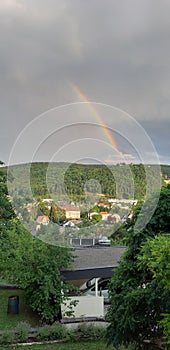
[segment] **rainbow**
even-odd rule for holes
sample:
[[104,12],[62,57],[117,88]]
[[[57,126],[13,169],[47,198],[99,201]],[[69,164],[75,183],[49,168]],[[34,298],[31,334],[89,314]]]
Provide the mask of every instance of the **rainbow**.
[[75,84],[71,83],[71,85],[76,94],[80,98],[82,102],[88,103],[88,105],[90,109],[93,113],[93,114],[98,122],[99,122],[106,137],[109,141],[109,142],[116,151],[120,154],[122,154],[121,153],[118,148],[116,141],[112,135],[109,129],[104,122],[99,114],[97,110],[92,103],[92,102],[89,101],[87,97]]

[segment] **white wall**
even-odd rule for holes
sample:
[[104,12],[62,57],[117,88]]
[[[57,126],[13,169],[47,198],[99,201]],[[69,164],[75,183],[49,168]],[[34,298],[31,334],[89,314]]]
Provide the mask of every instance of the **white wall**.
[[[104,316],[104,303],[103,296],[76,296],[68,298],[62,306],[61,307],[62,319],[65,318],[77,318],[90,317],[103,318]],[[70,303],[73,303],[71,302],[76,302],[76,306],[71,306],[73,313],[72,315],[67,315],[67,312],[71,311],[70,310]]]

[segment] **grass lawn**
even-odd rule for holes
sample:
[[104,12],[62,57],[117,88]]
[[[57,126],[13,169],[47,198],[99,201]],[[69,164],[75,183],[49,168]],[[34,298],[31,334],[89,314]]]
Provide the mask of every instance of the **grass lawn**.
[[101,342],[77,342],[75,343],[61,343],[63,344],[58,343],[49,345],[46,344],[42,345],[37,345],[27,346],[21,347],[23,346],[7,347],[1,347],[1,350],[11,349],[12,350],[36,350],[108,350],[113,350],[115,349],[111,346],[112,347],[107,347],[105,343]]
[[[35,313],[27,306],[27,302],[24,295],[24,291],[23,290],[5,289],[0,289],[0,330],[7,329],[11,329],[15,328],[20,321],[25,321],[29,322],[32,327],[38,326],[39,320],[39,319],[36,313]],[[19,297],[19,314],[14,315],[8,314],[7,313],[8,301],[8,297],[12,295],[18,295]]]

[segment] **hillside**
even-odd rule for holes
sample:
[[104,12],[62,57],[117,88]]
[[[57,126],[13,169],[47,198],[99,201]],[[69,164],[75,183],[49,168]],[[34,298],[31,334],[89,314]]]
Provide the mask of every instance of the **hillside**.
[[[60,163],[43,163],[39,163],[25,164],[11,166],[8,170],[8,177],[10,180],[10,195],[29,195],[28,182],[29,184],[34,198],[48,198],[56,195],[62,198],[66,195],[73,199],[80,197],[85,197],[86,193],[100,193],[106,196],[115,198],[125,198],[144,199],[146,194],[146,184],[150,183],[153,190],[158,187],[158,180],[159,170],[157,166],[153,165],[133,164],[129,165],[125,164],[121,164],[109,166],[103,165],[89,165]],[[165,177],[170,177],[170,166],[162,165],[161,168],[162,182]]]

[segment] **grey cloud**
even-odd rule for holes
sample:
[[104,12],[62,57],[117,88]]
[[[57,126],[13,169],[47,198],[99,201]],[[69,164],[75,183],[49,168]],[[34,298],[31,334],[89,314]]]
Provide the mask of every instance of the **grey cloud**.
[[[9,0],[0,4],[0,20],[1,24],[0,41],[0,112],[3,120],[2,124],[3,134],[7,140],[4,153],[6,158],[18,133],[29,121],[42,112],[54,106],[79,100],[72,88],[70,82],[75,82],[90,100],[101,102],[116,106],[126,111],[141,122],[151,121],[148,129],[152,136],[156,145],[159,131],[154,128],[154,122],[160,120],[168,121],[169,115],[170,67],[170,28],[169,19],[170,3],[165,0],[106,0],[93,0],[89,1],[77,0],[72,1],[68,0]],[[160,133],[158,148],[163,152],[167,149],[168,137]],[[9,122],[12,127],[9,131]]]

